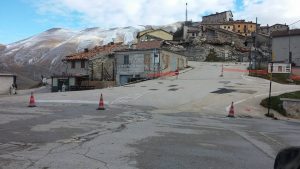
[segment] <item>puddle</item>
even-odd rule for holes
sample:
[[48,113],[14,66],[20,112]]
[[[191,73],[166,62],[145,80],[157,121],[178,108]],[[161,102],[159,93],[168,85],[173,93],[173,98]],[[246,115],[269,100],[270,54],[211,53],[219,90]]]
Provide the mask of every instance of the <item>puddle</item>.
[[146,86],[139,86],[142,87],[148,87]]
[[179,89],[177,88],[172,88],[168,89],[168,91],[177,91]]
[[[223,94],[235,92],[239,93],[252,94],[256,93],[258,91],[249,90],[235,89],[224,88],[220,88],[217,90],[210,93]],[[228,87],[232,87],[230,86],[225,86]]]
[[228,84],[231,82],[229,81],[219,81],[219,83]]
[[234,86],[224,86],[230,88],[236,87]]
[[237,91],[233,89],[222,88],[220,88],[217,90],[210,93],[223,94],[235,92]]
[[237,92],[242,93],[250,94],[254,94],[258,92],[257,91],[249,90],[237,90]]
[[122,87],[135,87],[135,85],[125,85]]
[[244,85],[246,84],[240,83],[235,83],[238,85]]
[[158,82],[158,84],[163,84],[163,82]]
[[170,85],[167,87],[175,87],[179,85],[177,85]]
[[157,89],[150,89],[148,90],[155,91],[159,89]]

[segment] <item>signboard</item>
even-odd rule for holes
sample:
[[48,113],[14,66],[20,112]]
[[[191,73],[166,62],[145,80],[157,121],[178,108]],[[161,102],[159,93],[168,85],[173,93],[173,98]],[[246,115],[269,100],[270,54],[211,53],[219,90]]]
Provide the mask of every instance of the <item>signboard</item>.
[[[291,73],[291,64],[279,63],[273,63],[273,69],[272,73]],[[271,73],[271,63],[269,63],[268,68],[268,73]]]

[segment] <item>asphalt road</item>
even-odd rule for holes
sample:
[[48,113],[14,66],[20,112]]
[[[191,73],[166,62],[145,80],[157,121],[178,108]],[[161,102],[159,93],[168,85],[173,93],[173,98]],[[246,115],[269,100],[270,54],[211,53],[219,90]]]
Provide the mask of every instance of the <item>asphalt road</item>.
[[[256,168],[261,169],[272,168],[276,154],[281,149],[288,146],[300,146],[300,124],[298,120],[288,119],[276,114],[280,120],[273,120],[264,117],[265,109],[259,106],[258,102],[268,94],[268,81],[247,76],[239,72],[224,72],[224,77],[219,77],[222,66],[218,63],[200,63],[190,62],[194,69],[181,72],[178,79],[174,77],[163,78],[125,86],[100,90],[59,93],[39,93],[35,95],[38,108],[26,108],[29,96],[25,95],[0,98],[0,168],[7,169],[14,168],[39,169],[62,168],[71,169],[75,168],[128,169],[134,168],[143,169],[217,169],[221,168],[240,169]],[[277,94],[287,91],[300,90],[299,86],[287,85],[273,84],[273,94]],[[236,118],[227,118],[228,106],[231,102],[235,101],[235,108]],[[103,93],[104,97],[106,110],[102,111],[96,110],[100,93]],[[225,67],[245,69],[246,65],[238,64],[226,64]]]

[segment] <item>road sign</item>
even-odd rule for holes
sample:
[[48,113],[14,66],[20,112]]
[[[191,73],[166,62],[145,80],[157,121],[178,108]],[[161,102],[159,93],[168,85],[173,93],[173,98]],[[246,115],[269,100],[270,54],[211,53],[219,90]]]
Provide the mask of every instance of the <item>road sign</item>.
[[268,68],[268,73],[291,73],[291,64],[279,63],[273,63],[273,69],[271,72],[271,63],[269,63]]

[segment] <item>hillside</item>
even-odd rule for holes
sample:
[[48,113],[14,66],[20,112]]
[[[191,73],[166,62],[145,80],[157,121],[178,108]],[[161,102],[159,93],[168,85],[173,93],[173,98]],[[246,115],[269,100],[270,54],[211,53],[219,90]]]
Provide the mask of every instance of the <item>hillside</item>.
[[1,44],[0,45],[0,51],[4,50],[6,47],[5,45]]
[[[160,26],[151,26],[149,25],[145,26],[129,27],[113,28],[106,30],[97,27],[89,28],[79,31],[61,28],[53,28],[41,33],[8,45],[0,45],[0,71],[5,72],[12,72],[23,78],[18,78],[23,82],[19,82],[27,87],[33,85],[32,80],[39,81],[42,74],[43,75],[49,76],[54,73],[60,73],[63,69],[63,64],[61,61],[64,56],[81,51],[85,48],[92,48],[98,45],[104,45],[111,42],[124,42],[124,44],[133,43],[136,38],[137,32],[149,28],[161,28],[170,32],[174,32],[181,26],[181,22],[176,22],[178,23]],[[21,79],[29,79],[28,84]]]

